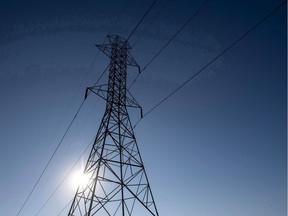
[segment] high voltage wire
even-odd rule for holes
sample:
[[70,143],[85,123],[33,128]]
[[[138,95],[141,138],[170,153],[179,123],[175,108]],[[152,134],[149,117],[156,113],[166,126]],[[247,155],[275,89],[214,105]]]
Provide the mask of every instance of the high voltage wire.
[[153,7],[155,4],[157,0],[154,0],[148,9],[139,21],[130,34],[126,40],[128,41],[130,38],[134,33],[139,26],[150,11]]
[[[27,197],[24,202],[17,214],[17,216],[18,216],[26,204],[30,197],[34,191],[36,187],[39,183],[42,177],[46,171],[51,162],[55,155],[62,143],[67,134],[75,120],[84,104],[86,99],[83,99],[82,103],[81,103],[76,112],[76,113],[70,123],[61,139],[56,147],[47,163],[44,168],[37,180]],[[102,73],[94,85],[95,87],[97,84],[100,80],[106,71],[107,71],[109,64],[104,71]],[[90,93],[89,91],[88,94]]]
[[[68,172],[59,184],[48,198],[40,208],[35,215],[35,216],[39,215],[39,214],[49,201],[55,194],[61,186],[72,171],[73,169],[79,161],[83,156],[86,151],[87,151],[89,146],[94,142],[92,141],[96,138],[93,138],[89,143],[85,149],[74,164],[69,170]],[[94,87],[101,78],[101,75],[94,85]],[[102,74],[102,76],[107,69],[109,65],[107,67]],[[88,96],[90,92],[88,92],[87,94]],[[87,121],[87,120],[88,119],[84,120]],[[82,126],[83,128],[83,125]]]
[[284,1],[277,7],[269,13],[266,15],[254,25],[243,34],[237,39],[233,42],[225,49],[214,58],[198,71],[179,86],[173,91],[165,97],[160,101],[153,107],[147,112],[144,114],[142,118],[137,121],[133,128],[137,128],[136,127],[140,121],[154,110],[164,102],[178,91],[193,79],[202,72],[209,66],[224,54],[233,47],[237,44],[249,34],[265,21],[272,15],[277,11],[284,5],[285,5],[287,1]]
[[72,204],[73,199],[71,199],[65,206],[57,215],[58,216],[68,207],[71,202]]
[[[160,9],[157,13],[150,21],[150,22],[147,23],[146,27],[142,30],[143,32],[147,31],[147,30],[152,24],[159,16],[162,12],[166,6],[168,2],[167,1],[167,0],[160,6],[159,5]],[[131,44],[131,49],[135,48],[134,47],[144,35],[145,34],[140,34],[137,38],[135,42],[134,42],[132,46]]]
[[[36,187],[39,183],[40,181],[47,169],[55,155],[63,141],[71,127],[73,123],[81,109],[84,104],[85,100],[85,98],[80,105],[77,111],[65,132],[60,141],[56,147],[47,163],[41,173],[36,182],[29,193],[21,207],[17,213],[17,216],[19,215],[29,199],[34,191]],[[140,25],[144,19],[150,11],[155,4],[157,0],[154,0],[153,2],[145,13],[129,35],[127,40],[131,37]],[[94,87],[104,74],[108,68],[108,66],[101,75],[100,77],[94,85]],[[91,68],[94,63],[96,59],[97,55],[91,64]],[[86,77],[89,71],[88,71],[85,76],[85,80],[86,79]],[[84,81],[84,80],[82,81],[83,83]]]
[[39,215],[39,214],[49,201],[54,195],[58,190],[64,182],[66,179],[70,174],[74,168],[81,159],[86,151],[87,151],[89,147],[93,142],[94,138],[93,138],[87,146],[81,155],[73,165],[67,173],[59,184],[53,192],[45,202],[40,208],[35,215],[35,216]]
[[172,41],[192,20],[205,6],[208,2],[210,0],[206,0],[193,14],[181,27],[166,43],[154,56],[143,68],[140,72],[132,82],[128,89],[130,89],[134,84],[142,72],[146,70],[146,69],[160,54]]
[[51,162],[59,148],[67,134],[73,123],[77,116],[80,111],[80,110],[84,104],[85,100],[83,100],[77,111],[69,125],[65,132],[60,141],[53,152],[50,158],[46,164],[40,175],[37,180],[27,197],[21,207],[17,214],[17,216],[18,216],[24,207],[37,186],[41,179]]

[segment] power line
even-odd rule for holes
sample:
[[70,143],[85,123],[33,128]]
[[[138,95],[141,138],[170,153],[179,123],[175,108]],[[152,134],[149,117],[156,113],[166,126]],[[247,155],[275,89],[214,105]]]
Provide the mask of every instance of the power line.
[[[106,72],[108,69],[109,67],[109,63],[98,79],[93,86],[95,87],[99,82],[100,80]],[[86,93],[88,94],[91,92]]]
[[57,215],[58,216],[68,207],[73,200],[72,198],[64,207]]
[[189,78],[183,83],[179,86],[173,91],[165,97],[160,101],[153,107],[147,112],[144,114],[142,118],[137,121],[133,128],[135,128],[141,120],[149,114],[164,102],[178,91],[193,79],[202,72],[209,66],[224,54],[238,43],[254,30],[265,21],[272,15],[282,7],[288,1],[284,1],[277,7],[269,13],[266,15],[254,25],[243,34],[237,39],[233,42],[225,49],[219,54],[209,62],[197,72]]
[[[37,212],[35,215],[36,216],[37,216],[46,205],[49,201],[55,194],[64,182],[65,180],[69,175],[75,166],[83,156],[85,152],[86,152],[88,148],[92,143],[95,138],[93,138],[89,143],[85,149],[79,157],[77,161],[74,164],[69,170],[68,172],[62,180],[58,185],[53,192],[48,198],[45,202]],[[96,83],[95,82],[94,87],[101,78],[101,76],[100,76]],[[106,69],[103,71],[102,76],[104,73],[107,69],[109,65],[108,65]],[[85,121],[85,123],[88,119],[89,115],[88,115]],[[90,92],[88,92],[87,94],[88,96]],[[80,126],[83,127],[83,126],[84,125]]]
[[[157,11],[157,13],[150,21],[142,31],[144,32],[147,31],[147,30],[152,24],[156,19],[157,18],[158,18],[166,6],[168,2],[167,1],[167,0],[160,6],[159,5],[160,9],[161,10]],[[138,36],[136,40],[131,46],[132,50],[134,47],[139,41],[143,36],[145,34],[140,34],[140,36]]]
[[133,35],[136,30],[140,25],[144,19],[153,7],[155,4],[157,0],[154,0],[148,9],[136,25],[126,40],[128,41],[132,35]]
[[87,146],[83,152],[77,160],[69,170],[62,180],[53,192],[41,207],[37,212],[35,215],[35,216],[39,215],[39,214],[49,201],[55,194],[59,189],[64,182],[70,174],[74,168],[81,159],[87,150],[88,150],[89,146],[93,143],[94,137]]
[[[39,183],[41,179],[51,162],[59,148],[67,134],[79,113],[84,104],[86,99],[83,99],[82,103],[81,103],[76,112],[76,113],[70,123],[61,139],[53,152],[50,158],[46,164],[40,175],[37,180],[21,207],[17,214],[17,216],[19,215],[26,204],[30,197],[34,191],[36,187]],[[98,79],[95,83],[94,85],[95,87],[100,80],[107,70],[109,66],[109,64],[104,71],[102,73]],[[91,92],[88,92],[88,96],[89,94]]]
[[17,216],[18,216],[24,207],[37,186],[41,179],[51,162],[59,148],[67,134],[73,123],[81,109],[84,104],[85,100],[86,99],[84,99],[78,109],[72,120],[69,125],[61,139],[57,145],[50,158],[46,164],[40,175],[37,180],[30,192],[26,199],[25,200],[17,214]]
[[160,54],[175,38],[192,20],[205,6],[208,2],[210,0],[206,0],[193,14],[181,27],[166,43],[154,56],[143,68],[140,72],[132,82],[128,89],[130,89],[134,84],[140,75]]

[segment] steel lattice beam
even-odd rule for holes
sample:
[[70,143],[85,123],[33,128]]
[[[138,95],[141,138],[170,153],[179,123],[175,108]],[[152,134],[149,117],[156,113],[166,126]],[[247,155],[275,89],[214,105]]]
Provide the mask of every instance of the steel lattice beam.
[[118,36],[108,36],[109,44],[97,45],[110,59],[110,64],[108,85],[104,85],[87,88],[86,95],[89,90],[106,100],[106,109],[104,114],[85,168],[84,173],[89,175],[89,182],[86,186],[78,188],[69,211],[68,216],[90,216],[94,215],[109,216],[121,216],[140,215],[144,216],[149,215],[158,216],[157,210],[138,147],[128,113],[127,107],[134,107],[141,108],[136,101],[126,89],[127,65],[139,66],[128,51],[130,47],[127,41]]

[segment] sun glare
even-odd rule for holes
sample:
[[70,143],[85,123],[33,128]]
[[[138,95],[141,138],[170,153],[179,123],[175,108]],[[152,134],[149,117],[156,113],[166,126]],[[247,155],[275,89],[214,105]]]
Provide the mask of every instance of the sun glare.
[[85,174],[84,175],[82,171],[78,171],[74,173],[71,178],[71,184],[73,188],[84,187],[88,184],[89,180],[89,175]]

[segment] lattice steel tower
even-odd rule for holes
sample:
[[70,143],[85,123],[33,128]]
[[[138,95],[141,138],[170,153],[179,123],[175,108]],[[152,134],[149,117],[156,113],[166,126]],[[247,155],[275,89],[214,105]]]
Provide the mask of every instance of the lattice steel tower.
[[127,65],[139,67],[135,60],[128,51],[130,47],[127,41],[118,36],[108,36],[109,44],[99,45],[95,45],[110,58],[109,78],[108,85],[103,85],[87,88],[86,93],[93,92],[99,96],[106,100],[106,109],[98,131],[86,165],[83,173],[89,177],[89,181],[87,185],[78,187],[70,209],[68,215],[71,216],[90,216],[94,215],[107,216],[126,216],[131,215],[144,216],[149,215],[158,216],[157,210],[141,157],[127,110],[127,107],[141,108],[126,88]]

